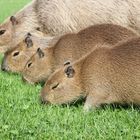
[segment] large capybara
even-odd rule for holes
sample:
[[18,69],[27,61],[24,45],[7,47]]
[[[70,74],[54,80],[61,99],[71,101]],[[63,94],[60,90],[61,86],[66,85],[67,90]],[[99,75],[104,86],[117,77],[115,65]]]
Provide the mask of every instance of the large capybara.
[[42,36],[40,37],[35,34],[32,34],[28,33],[21,41],[18,41],[17,45],[14,44],[16,43],[13,43],[15,46],[12,46],[14,47],[5,52],[4,57],[2,61],[2,64],[1,69],[4,71],[12,72],[16,73],[20,73],[23,69],[27,62],[31,57],[34,53],[35,54],[38,48],[38,46],[42,48],[46,46],[48,46],[48,44],[53,37],[42,37]]
[[85,104],[84,106],[84,110],[87,111],[93,108],[100,107],[100,105],[107,104],[115,103],[124,104],[133,104],[140,105],[140,38],[135,38],[119,43],[112,47],[102,47],[94,49],[91,53],[78,60],[72,64],[69,64],[53,73],[49,78],[41,92],[41,97],[44,102],[54,104],[66,104],[71,102],[76,101],[80,98],[86,98]]
[[[34,0],[28,5],[24,8],[18,12],[14,16],[16,20],[15,29],[11,31],[12,25],[11,27],[11,22],[8,18],[4,23],[0,25],[0,32],[2,33],[0,36],[0,44],[1,48],[0,50],[1,52],[6,50],[11,46],[8,46],[12,39],[13,40],[17,40],[29,32],[40,30],[44,32],[45,34],[49,34],[51,36],[61,35],[72,32],[77,32],[91,25],[107,23],[118,24],[123,26],[132,28],[140,32],[140,11],[139,9],[140,5],[140,1],[138,0],[105,0],[107,1],[101,0],[65,0]],[[21,33],[20,36],[16,35],[20,33]]]
[[[138,36],[134,32],[118,25],[108,24],[102,24],[98,25],[95,25],[87,28],[83,30],[76,34],[68,34],[63,36],[59,39],[55,45],[48,45],[51,47],[47,47],[44,49],[38,49],[37,53],[28,61],[22,73],[24,77],[24,80],[26,80],[30,83],[34,83],[44,81],[46,80],[48,76],[58,68],[62,66],[64,62],[69,61],[74,61],[80,58],[84,55],[89,52],[96,46],[101,46],[105,44],[109,46],[111,46],[119,42],[119,41],[127,39],[131,37]],[[5,61],[8,66],[8,62],[6,59]]]

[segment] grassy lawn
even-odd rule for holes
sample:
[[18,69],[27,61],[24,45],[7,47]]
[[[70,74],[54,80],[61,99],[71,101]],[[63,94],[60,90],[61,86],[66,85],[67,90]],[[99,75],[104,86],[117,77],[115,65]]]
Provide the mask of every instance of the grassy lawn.
[[[88,114],[84,114],[82,109],[83,105],[71,106],[64,106],[66,107],[58,106],[49,106],[41,105],[40,103],[38,94],[41,88],[39,85],[33,86],[23,83],[19,75],[14,75],[0,72],[0,140],[7,140],[11,139],[16,140],[133,140],[140,139],[140,115],[139,108],[135,108],[131,107],[126,109],[124,108],[114,108],[110,106],[106,106],[104,109],[100,109],[89,113]],[[13,14],[17,10],[31,0],[0,0],[0,23],[8,16]]]

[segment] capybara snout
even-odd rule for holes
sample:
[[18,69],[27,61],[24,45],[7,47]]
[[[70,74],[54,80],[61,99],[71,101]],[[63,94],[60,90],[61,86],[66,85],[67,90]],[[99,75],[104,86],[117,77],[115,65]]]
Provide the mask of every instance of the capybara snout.
[[75,101],[81,97],[86,97],[86,101],[84,105],[84,110],[87,111],[91,109],[99,107],[104,104],[110,104],[114,103],[121,104],[129,104],[134,103],[132,104],[140,105],[140,70],[139,72],[140,66],[140,38],[138,37],[136,38],[132,38],[125,41],[120,42],[110,48],[111,47],[104,46],[93,50],[87,55],[76,61],[70,65],[62,67],[62,68],[57,70],[51,75],[43,88],[41,92],[42,99],[53,104],[66,104]]
[[[44,96],[39,96],[41,97],[39,98],[42,105],[43,104],[49,104],[49,103]],[[43,91],[42,94],[43,95]]]
[[1,70],[4,71],[8,71],[8,66],[7,65],[6,60],[7,59],[3,58],[1,66]]

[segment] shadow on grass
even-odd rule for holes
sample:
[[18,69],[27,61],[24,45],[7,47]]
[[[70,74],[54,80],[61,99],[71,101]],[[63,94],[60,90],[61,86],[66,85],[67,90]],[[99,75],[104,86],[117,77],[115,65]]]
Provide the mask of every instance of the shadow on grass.
[[16,73],[9,72],[0,70],[1,73],[8,76],[22,76],[20,74]]
[[139,112],[140,112],[140,106],[139,105],[131,104],[127,104],[123,105],[119,104],[111,104],[109,105],[104,105],[103,104],[102,109],[105,109],[109,107],[110,108],[112,109],[110,110],[116,110],[117,109],[122,110],[126,109],[124,110],[135,110]]
[[[100,105],[102,106],[94,110],[98,111],[103,110],[104,110],[104,111],[109,109],[109,110],[113,111],[118,110],[134,110],[140,113],[140,106],[133,104],[126,104],[124,105],[118,104],[114,103],[116,104],[108,104]],[[82,98],[80,99],[75,102],[70,103],[68,104],[56,105],[58,108],[58,106],[63,108],[67,108],[68,106],[71,107],[75,107],[73,108],[78,107],[76,108],[83,106],[84,106],[85,100],[87,99],[84,98]],[[49,104],[42,102],[40,98],[39,102],[40,104],[45,106],[49,105]],[[54,106],[55,108],[55,105]]]

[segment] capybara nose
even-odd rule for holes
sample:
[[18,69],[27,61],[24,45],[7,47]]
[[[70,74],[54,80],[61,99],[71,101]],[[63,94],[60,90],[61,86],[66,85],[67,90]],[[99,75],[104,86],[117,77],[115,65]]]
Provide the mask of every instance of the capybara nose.
[[6,69],[2,64],[1,69],[2,71],[6,71]]
[[40,100],[41,104],[47,104],[50,103],[46,100],[43,99],[45,98],[40,97]]
[[41,92],[40,96],[40,100],[41,104],[49,104],[49,100],[48,102],[46,98]]
[[1,66],[1,70],[3,71],[7,71],[8,69],[7,68],[9,67],[7,67],[5,59],[3,58]]

